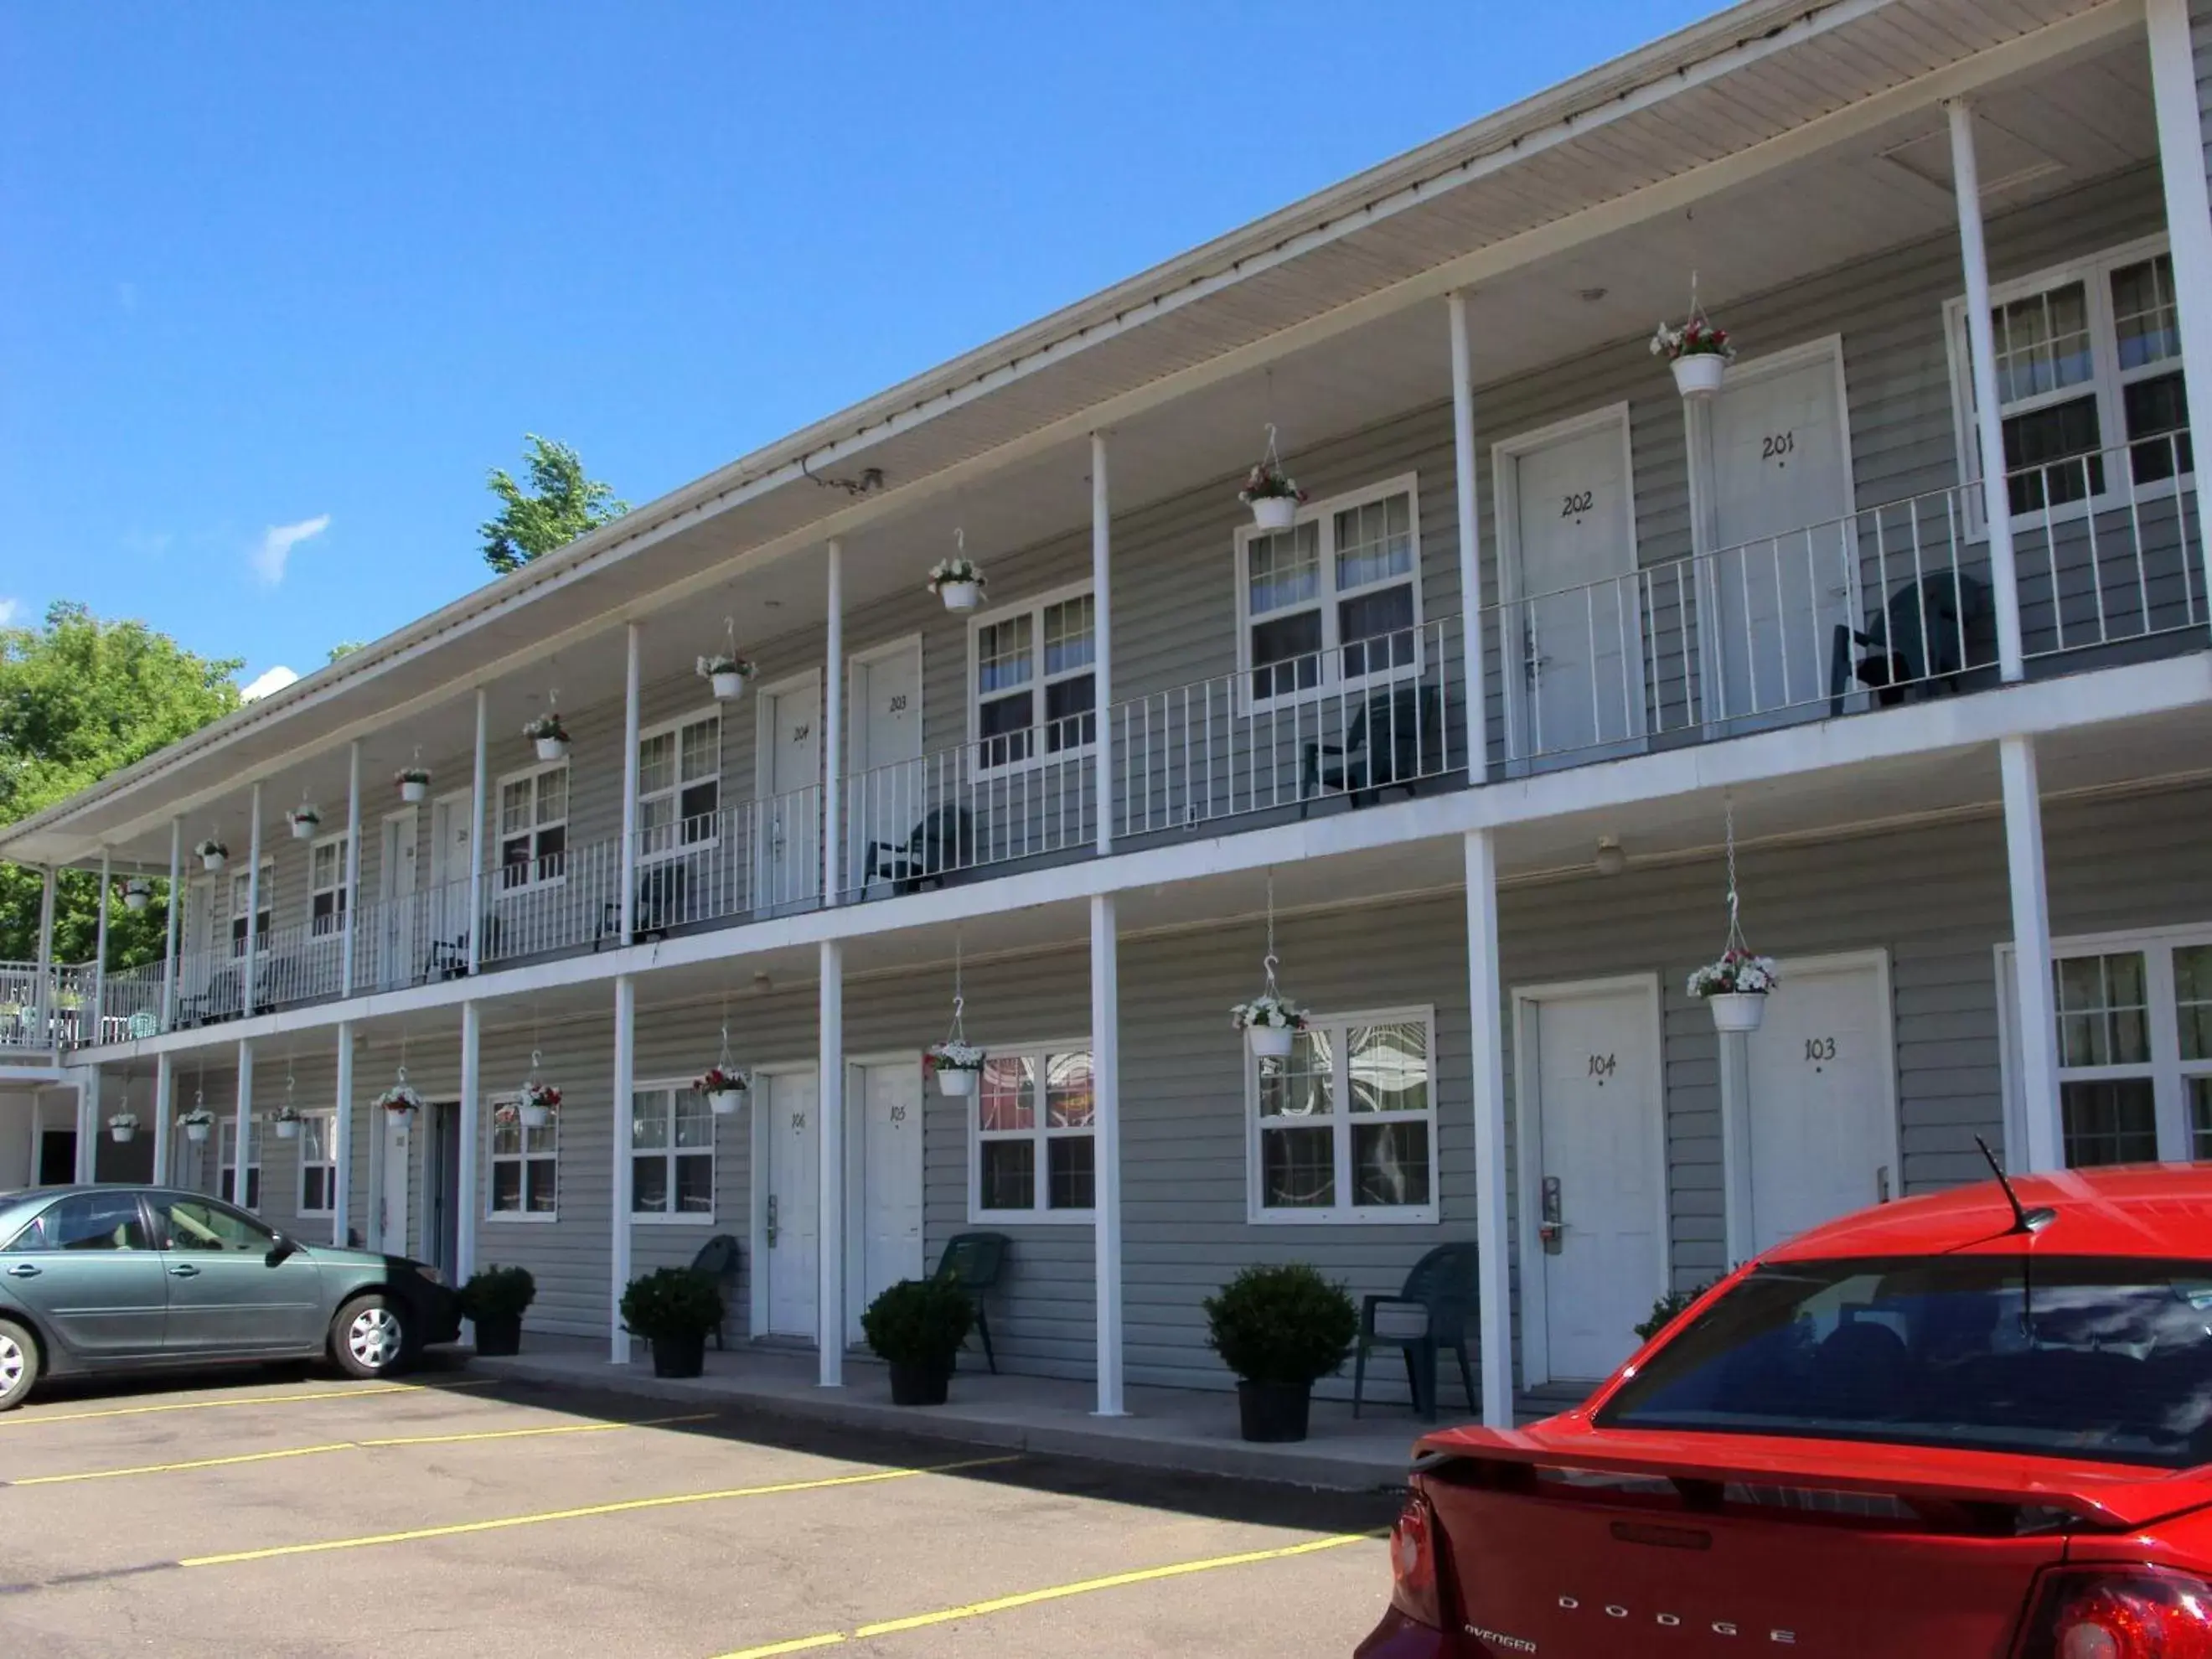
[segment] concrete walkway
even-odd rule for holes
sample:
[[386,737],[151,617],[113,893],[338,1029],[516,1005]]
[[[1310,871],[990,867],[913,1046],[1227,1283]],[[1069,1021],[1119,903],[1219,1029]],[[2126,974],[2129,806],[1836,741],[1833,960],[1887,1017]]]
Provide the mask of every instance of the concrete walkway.
[[1391,1489],[1403,1483],[1413,1442],[1426,1426],[1402,1406],[1368,1405],[1356,1421],[1346,1401],[1315,1401],[1309,1440],[1288,1445],[1252,1444],[1241,1440],[1233,1393],[1158,1388],[1129,1388],[1127,1417],[1106,1419],[1091,1415],[1093,1386],[1086,1382],[986,1373],[976,1358],[964,1354],[945,1407],[918,1408],[892,1406],[886,1368],[860,1354],[848,1356],[842,1389],[817,1387],[814,1354],[744,1347],[708,1352],[705,1375],[696,1379],[656,1379],[641,1343],[633,1364],[611,1364],[605,1341],[529,1334],[519,1357],[489,1358],[469,1356],[469,1367],[480,1374],[678,1401],[725,1403],[776,1416],[890,1430],[970,1444],[1048,1452],[1127,1465],[1169,1468],[1338,1490]]

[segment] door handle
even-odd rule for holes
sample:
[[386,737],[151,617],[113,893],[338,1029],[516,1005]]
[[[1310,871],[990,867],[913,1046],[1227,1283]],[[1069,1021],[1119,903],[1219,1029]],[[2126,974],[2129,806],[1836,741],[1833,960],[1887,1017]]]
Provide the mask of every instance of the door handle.
[[1879,1167],[1876,1172],[1877,1203],[1887,1204],[1892,1200],[1890,1168],[1886,1164]]
[[182,1279],[186,1279],[199,1276],[201,1270],[198,1266],[189,1263],[172,1265],[167,1270],[170,1275]]
[[1562,1188],[1560,1177],[1547,1176],[1541,1181],[1540,1239],[1547,1252],[1558,1253],[1564,1231]]
[[19,1279],[28,1279],[37,1277],[43,1270],[35,1264],[26,1261],[14,1265],[7,1270],[9,1277]]

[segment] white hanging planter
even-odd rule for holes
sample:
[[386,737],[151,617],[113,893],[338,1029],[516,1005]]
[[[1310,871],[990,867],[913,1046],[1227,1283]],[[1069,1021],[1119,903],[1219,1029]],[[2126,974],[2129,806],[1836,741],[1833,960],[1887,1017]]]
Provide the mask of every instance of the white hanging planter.
[[708,1098],[712,1112],[717,1115],[732,1115],[741,1109],[746,1097],[746,1091],[739,1089],[724,1089],[709,1092]]
[[289,818],[291,836],[295,840],[306,841],[313,839],[319,827],[320,818],[295,813]]
[[226,866],[228,856],[227,847],[210,840],[200,843],[194,850],[200,858],[204,871],[210,873],[221,872]]
[[1261,1059],[1287,1059],[1291,1053],[1296,1034],[1295,1029],[1289,1027],[1253,1025],[1246,1028],[1249,1045],[1253,1056]]
[[927,587],[940,597],[949,611],[963,612],[975,610],[980,603],[987,580],[981,567],[964,555],[964,529],[956,527],[956,556],[933,565],[928,576]]
[[1675,357],[1670,365],[1680,394],[1685,398],[1711,396],[1718,392],[1723,385],[1729,364],[1727,357],[1718,353],[1700,352]]
[[981,599],[981,587],[978,582],[968,580],[947,581],[938,590],[948,611],[963,612],[976,609]]
[[940,1095],[951,1098],[969,1098],[975,1094],[979,1075],[987,1060],[986,1051],[966,1040],[963,1024],[964,998],[961,992],[961,960],[956,935],[955,994],[953,1015],[946,1036],[925,1051],[926,1068],[934,1074]]
[[134,1139],[139,1122],[134,1115],[123,1114],[113,1116],[107,1120],[107,1127],[112,1140],[118,1144],[127,1144]]
[[279,1139],[297,1139],[300,1131],[300,1121],[298,1117],[280,1115],[274,1120],[275,1133]]
[[1299,501],[1294,496],[1268,495],[1255,498],[1249,502],[1255,526],[1263,532],[1278,532],[1291,529],[1295,524],[1299,506]]
[[211,1121],[203,1121],[188,1119],[182,1123],[188,1141],[193,1143],[204,1143],[209,1139],[212,1124]]
[[537,757],[541,762],[554,762],[565,758],[569,752],[570,744],[568,738],[557,737],[539,737],[533,739]]
[[550,1125],[552,1116],[551,1110],[544,1105],[527,1103],[523,1103],[518,1108],[520,1123],[526,1128],[544,1128]]
[[934,1068],[940,1094],[951,1098],[969,1098],[975,1094],[980,1068],[974,1069],[940,1065]]
[[144,911],[149,904],[152,892],[150,883],[143,878],[133,878],[125,882],[123,891],[123,898],[125,908],[129,912],[137,913]]
[[1239,493],[1238,500],[1250,509],[1255,528],[1265,533],[1277,533],[1292,528],[1306,495],[1284,470],[1278,453],[1276,428],[1271,423],[1266,427],[1266,444],[1262,458],[1250,471]]
[[1725,993],[1711,995],[1705,999],[1711,1009],[1716,1030],[1722,1033],[1750,1033],[1757,1030],[1761,1024],[1767,997],[1764,993]]
[[410,804],[421,804],[428,799],[431,774],[425,769],[416,766],[404,769],[394,776],[404,802]]
[[733,670],[713,672],[709,677],[714,696],[720,702],[734,702],[742,698],[745,687],[745,676]]
[[1273,895],[1271,872],[1268,885],[1268,951],[1263,960],[1264,989],[1259,996],[1232,1006],[1232,1024],[1245,1033],[1250,1053],[1259,1060],[1285,1060],[1291,1054],[1297,1034],[1306,1028],[1306,1014],[1279,992],[1276,980],[1277,958],[1273,948]]

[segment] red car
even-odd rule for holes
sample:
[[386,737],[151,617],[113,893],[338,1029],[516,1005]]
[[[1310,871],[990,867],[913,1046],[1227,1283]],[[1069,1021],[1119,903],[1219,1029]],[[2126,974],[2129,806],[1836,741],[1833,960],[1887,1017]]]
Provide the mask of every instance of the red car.
[[2212,1167],[2160,1165],[1996,1182],[1881,1206],[1814,1230],[1736,1271],[1688,1310],[1578,1408],[1515,1431],[1449,1429],[1419,1442],[1407,1505],[1392,1534],[1393,1605],[1358,1659],[1603,1659],[1788,1652],[1872,1659],[2212,1659]]

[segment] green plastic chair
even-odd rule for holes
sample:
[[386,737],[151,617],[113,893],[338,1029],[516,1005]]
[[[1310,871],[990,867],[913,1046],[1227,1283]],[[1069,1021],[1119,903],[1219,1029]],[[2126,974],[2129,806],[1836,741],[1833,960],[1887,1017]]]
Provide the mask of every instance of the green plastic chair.
[[983,1296],[995,1286],[1002,1272],[1011,1241],[1006,1234],[987,1231],[959,1233],[948,1241],[934,1276],[940,1279],[951,1279],[969,1292],[975,1308],[975,1326],[984,1348],[989,1371],[995,1376],[997,1369]]

